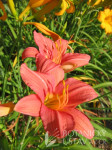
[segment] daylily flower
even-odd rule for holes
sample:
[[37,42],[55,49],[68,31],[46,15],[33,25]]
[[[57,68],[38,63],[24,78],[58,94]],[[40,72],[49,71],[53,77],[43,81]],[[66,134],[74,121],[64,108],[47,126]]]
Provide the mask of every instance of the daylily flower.
[[83,66],[89,63],[90,57],[90,56],[86,54],[74,53],[66,53],[67,48],[68,44],[68,42],[67,40],[59,39],[55,42],[54,43],[51,39],[44,37],[41,33],[37,33],[35,30],[34,33],[34,39],[36,44],[39,48],[39,51],[35,48],[33,47],[29,47],[25,49],[22,55],[22,59],[24,59],[28,57],[36,57],[36,55],[40,52],[42,55],[48,59],[50,59],[57,64],[59,64],[61,65],[63,69],[66,73],[74,70],[75,68]]
[[92,87],[85,83],[81,81],[77,80],[73,78],[70,78],[65,81],[64,80],[60,80],[59,84],[55,84],[48,78],[52,77],[53,81],[59,76],[60,72],[55,73],[55,79],[54,77],[49,74],[47,74],[47,80],[44,75],[43,73],[43,75],[39,73],[41,72],[45,72],[51,70],[51,66],[49,65],[49,61],[51,64],[51,60],[47,59],[42,56],[43,58],[37,57],[41,60],[39,60],[39,64],[40,72],[39,71],[39,70],[35,72],[31,70],[24,64],[21,65],[20,73],[23,80],[36,94],[32,94],[24,97],[18,101],[18,102],[15,106],[14,110],[23,114],[24,114],[36,117],[41,117],[44,127],[45,131],[49,133],[49,135],[50,135],[61,138],[65,137],[68,134],[73,130],[74,130],[86,137],[86,138],[91,139],[94,135],[94,130],[88,118],[81,112],[77,109],[76,110],[76,106],[80,104],[91,100],[97,97],[97,94]]
[[105,9],[103,10],[105,11],[100,11],[98,15],[98,19],[101,23],[101,28],[105,29],[105,32],[108,33],[112,33],[112,9],[107,8]]
[[[48,83],[50,88],[50,84],[53,83],[55,85],[56,85],[61,81],[59,80],[63,80],[64,78],[64,72],[60,65],[56,64],[49,59],[47,59],[39,53],[40,54],[37,54],[36,60],[36,64],[37,68],[36,71],[33,71],[34,75],[34,79],[36,74],[36,76],[40,79],[38,79],[40,83],[43,82],[47,82],[47,85]],[[38,88],[40,88],[39,85]],[[58,71],[58,76],[57,74]],[[55,77],[55,81],[54,79]]]
[[15,105],[11,102],[7,102],[9,103],[1,104],[0,102],[0,117],[5,116],[12,112],[14,108]]
[[40,23],[34,22],[25,22],[22,24],[27,25],[28,24],[33,25],[42,32],[47,35],[51,36],[55,42],[57,40],[60,38],[61,38],[58,34],[54,32],[49,29],[44,25]]
[[0,1],[0,10],[1,8],[3,12],[3,16],[0,17],[0,21],[1,20],[5,21],[7,18],[7,14],[5,10],[4,6],[1,0]]
[[[68,13],[73,13],[75,9],[73,2],[72,2],[69,0],[30,0],[27,6],[24,11],[20,14],[19,19],[21,20],[26,13],[27,12],[31,9],[36,12],[37,11],[36,15],[35,15],[37,19],[42,21],[43,19],[45,22],[46,17],[45,19],[44,15],[47,14],[55,8],[60,7],[61,7],[61,11],[55,13],[55,15],[59,15],[57,16],[64,15],[62,14],[66,11]],[[44,6],[40,11],[39,9],[38,11],[34,9],[41,6],[43,6],[44,4]]]

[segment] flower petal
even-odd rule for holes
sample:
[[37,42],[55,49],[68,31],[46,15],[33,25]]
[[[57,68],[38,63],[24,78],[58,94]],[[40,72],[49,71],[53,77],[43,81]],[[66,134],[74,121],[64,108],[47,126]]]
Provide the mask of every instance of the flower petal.
[[[51,61],[53,60],[47,59],[43,56],[40,54],[39,53],[36,57],[37,72],[38,71],[42,73],[45,73],[46,75],[46,73],[51,75],[53,79],[53,81],[51,80],[52,87],[54,87],[55,89],[55,87],[58,83],[64,79],[64,72],[60,65],[58,65],[53,62]],[[55,81],[55,86],[54,84]]]
[[36,57],[36,54],[38,54],[38,50],[36,48],[32,47],[29,47],[25,49],[22,54],[22,60],[23,60],[28,57]]
[[40,23],[34,22],[24,22],[24,25],[29,24],[33,25],[45,34],[51,36],[55,42],[57,40],[61,37],[59,35],[49,29],[44,25]]
[[0,117],[7,115],[12,112],[15,105],[11,102],[3,104],[0,104]]
[[52,0],[30,0],[27,6],[20,15],[19,18],[19,20],[22,20],[23,16],[25,16],[26,13],[32,8],[40,7],[40,6],[44,5]]
[[15,105],[14,110],[23,114],[30,115],[31,116],[38,117],[39,115],[41,105],[41,101],[40,101],[38,96],[36,94],[33,94],[26,96],[19,100],[17,104]]
[[[72,106],[75,107],[80,104],[91,100],[97,97],[98,95],[93,88],[89,85],[81,81],[77,80],[73,78],[69,78],[65,81],[65,85],[68,85],[68,102],[67,106],[70,107]],[[60,82],[58,86],[56,88],[56,93],[62,94],[63,88],[63,82]]]
[[30,7],[34,8],[39,7],[46,4],[52,0],[30,0],[29,3]]
[[68,6],[68,3],[64,0],[62,0],[60,6],[61,4],[61,10],[58,12],[54,14],[58,16],[65,14],[64,13],[66,10]]
[[31,11],[32,9],[32,14],[34,18],[38,21],[40,21],[45,22],[46,20],[46,19],[45,15],[41,15],[41,16],[37,14],[41,11],[36,9],[37,8],[32,8]]
[[59,1],[57,0],[52,0],[52,1],[46,4],[42,9],[37,12],[37,14],[35,14],[35,15],[37,19],[37,20],[41,20],[41,17],[45,17],[43,16],[51,12],[59,3]]
[[1,20],[5,21],[7,17],[7,14],[5,10],[4,6],[1,0],[0,1],[0,10],[1,8],[3,12],[3,16],[0,17],[0,21]]
[[94,129],[88,118],[82,113],[78,110],[76,109],[70,109],[66,110],[66,112],[73,116],[74,120],[74,130],[81,134],[82,135],[89,139],[92,139],[94,135]]
[[20,71],[21,75],[21,76],[23,80],[26,84],[28,86],[39,96],[42,101],[44,100],[46,93],[47,92],[50,85],[49,84],[48,78],[51,78],[50,75],[45,75],[41,73],[30,70],[26,65],[27,64],[22,64],[21,67]]
[[68,131],[72,131],[74,127],[74,123],[73,118],[70,114],[68,114],[65,112],[61,112],[53,110],[48,108],[44,105],[42,105],[41,109],[40,114],[44,127],[45,130],[47,130],[45,131],[49,133],[49,135],[57,137],[62,138],[66,136],[65,131],[68,132]]
[[34,40],[36,44],[39,48],[40,53],[47,58],[51,58],[52,53],[52,49],[53,41],[51,39],[47,38],[40,33],[37,33],[35,30],[34,33]]
[[69,13],[73,13],[75,11],[75,7],[73,3],[74,2],[72,2],[69,0],[67,0],[70,6],[67,10],[66,8],[66,12]]
[[64,55],[63,55],[61,63],[62,67],[66,73],[74,70],[75,68],[83,66],[88,64],[90,59],[90,56],[86,54],[72,53],[68,53]]

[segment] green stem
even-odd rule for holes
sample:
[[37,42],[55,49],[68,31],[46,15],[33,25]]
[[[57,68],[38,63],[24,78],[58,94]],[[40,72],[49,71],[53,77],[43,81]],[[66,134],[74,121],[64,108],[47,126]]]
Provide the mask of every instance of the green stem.
[[31,121],[31,116],[29,116],[26,128],[23,138],[21,144],[20,150],[22,150],[22,149],[26,135],[27,135],[28,128]]
[[[19,67],[20,67],[21,64],[20,63],[20,58],[19,60],[20,52],[19,53],[22,43],[23,45],[22,41],[23,43],[22,38],[22,22],[19,22],[18,25],[18,29],[17,33],[18,33],[17,39],[18,43],[17,54],[17,62]],[[21,94],[18,96],[22,97],[23,95],[22,96],[23,92],[23,91],[21,83],[22,82],[20,72],[18,75],[18,86],[19,84],[18,88],[18,92]],[[20,71],[20,68],[19,69],[18,67],[18,71]]]
[[6,22],[9,27],[11,31],[13,36],[14,36],[14,39],[17,39],[17,36],[15,32],[8,19],[6,19]]
[[[17,140],[17,134],[18,128],[19,118],[18,120],[15,127],[15,147],[17,146],[17,142],[18,138]],[[17,117],[15,120],[16,122]]]
[[7,83],[8,78],[7,67],[5,73],[4,77],[3,82],[2,95],[2,104],[5,103],[5,91]]
[[77,17],[78,20],[79,18],[78,26],[75,36],[74,40],[75,39],[76,41],[77,37],[77,36],[79,32],[81,25],[82,22],[80,17]]
[[8,2],[9,7],[13,15],[13,17],[14,15],[16,19],[18,19],[18,15],[16,10],[15,7],[13,0],[7,0]]
[[65,73],[64,78],[66,81],[67,77],[67,73]]

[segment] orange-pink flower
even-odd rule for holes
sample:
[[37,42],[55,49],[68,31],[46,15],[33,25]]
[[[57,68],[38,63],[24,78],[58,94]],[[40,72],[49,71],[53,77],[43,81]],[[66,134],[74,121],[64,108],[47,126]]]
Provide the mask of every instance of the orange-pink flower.
[[[21,65],[20,73],[23,80],[36,94],[33,94],[26,96],[19,101],[16,105],[14,109],[15,111],[28,115],[36,117],[41,117],[44,127],[44,128],[49,134],[50,135],[61,138],[65,137],[67,134],[73,130],[75,130],[87,138],[90,139],[94,136],[94,129],[89,120],[84,114],[77,109],[76,110],[76,106],[80,104],[91,100],[97,97],[97,94],[92,87],[85,83],[81,81],[74,79],[75,78],[70,78],[65,81],[63,80],[63,76],[62,69],[58,69],[60,65],[57,65],[54,63],[49,59],[47,59],[40,54],[38,58],[39,60],[37,64],[39,69],[36,72],[31,70],[24,64]],[[62,79],[61,77],[59,81],[59,76],[62,76]],[[54,75],[53,70],[55,73],[55,77],[53,77]],[[57,83],[57,79],[58,77],[58,81]],[[53,68],[54,65],[54,70]]]
[[66,53],[66,52],[68,45],[68,41],[63,39],[59,39],[55,42],[48,38],[44,37],[41,33],[36,33],[38,32],[34,31],[34,39],[36,44],[39,48],[39,51],[37,49],[33,47],[29,47],[25,49],[22,55],[22,59],[24,59],[28,57],[36,57],[36,56],[39,52],[44,56],[48,59],[50,59],[57,64],[59,64],[61,65],[63,69],[66,73],[74,70],[75,68],[83,66],[89,63],[90,57],[90,56],[86,54],[74,53]]

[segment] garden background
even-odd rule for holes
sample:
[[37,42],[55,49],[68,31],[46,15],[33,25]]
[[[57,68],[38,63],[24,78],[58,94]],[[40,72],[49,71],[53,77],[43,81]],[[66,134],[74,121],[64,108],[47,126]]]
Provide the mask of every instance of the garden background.
[[[66,40],[71,40],[70,49],[67,51],[77,53],[82,53],[90,55],[91,59],[90,58],[89,64],[82,67],[77,68],[73,71],[67,74],[66,73],[66,78],[72,77],[79,80],[83,81],[92,86],[98,94],[97,98],[91,101],[78,105],[78,108],[90,118],[92,124],[95,129],[95,136],[91,140],[87,139],[81,135],[74,131],[66,137],[62,139],[57,139],[57,138],[48,136],[44,129],[40,118],[39,120],[39,124],[37,127],[37,123],[34,117],[30,117],[26,115],[20,114],[18,112],[14,111],[7,115],[0,117],[0,149],[7,150],[29,150],[48,149],[77,150],[81,149],[86,150],[99,150],[97,149],[112,150],[112,34],[112,30],[110,33],[106,33],[106,30],[101,28],[101,23],[98,19],[99,12],[107,8],[111,9],[111,2],[105,0],[107,5],[107,7],[101,0],[98,5],[94,5],[95,1],[94,0],[90,3],[86,0],[73,1],[76,10],[72,13],[68,13],[64,12],[63,15],[57,16],[54,13],[54,11],[59,11],[61,7],[57,7],[50,12],[45,14],[47,20],[42,22],[39,16],[33,15],[35,14],[32,9],[31,9],[23,19],[24,20],[18,19],[18,17],[28,4],[28,0],[14,0],[14,2],[16,13],[14,11],[13,1],[7,0],[8,1],[2,0],[7,16],[6,20],[0,20],[0,94],[1,107],[5,103],[12,102],[15,104],[23,97],[32,93],[31,89],[23,83],[20,73],[20,67],[23,62],[27,63],[28,67],[33,70],[35,70],[35,58],[28,58],[22,61],[22,54],[25,48],[30,47],[34,47],[38,48],[34,41],[33,32],[35,30],[39,33],[41,33],[45,36],[52,39],[52,34],[48,34],[46,30],[47,36],[38,26],[38,28],[33,24],[24,24],[24,22],[36,22],[40,23],[44,25],[50,30],[58,34],[62,38]],[[110,14],[111,19],[110,22],[112,29],[112,11]],[[40,10],[42,6],[37,8],[37,10]],[[2,10],[0,10],[2,16],[3,14]],[[50,142],[54,140],[54,143]]]

